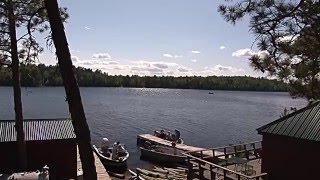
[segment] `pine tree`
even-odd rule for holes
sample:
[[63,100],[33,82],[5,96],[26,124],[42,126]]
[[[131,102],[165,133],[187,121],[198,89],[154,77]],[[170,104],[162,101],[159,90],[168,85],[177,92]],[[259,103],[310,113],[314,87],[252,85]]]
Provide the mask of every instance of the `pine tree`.
[[52,39],[56,49],[56,53],[57,57],[61,75],[65,89],[69,106],[69,112],[71,113],[71,117],[73,121],[73,124],[77,138],[77,142],[79,147],[79,151],[80,157],[82,163],[84,175],[84,179],[89,180],[93,180],[97,179],[96,168],[95,168],[93,152],[91,142],[90,131],[87,123],[85,114],[82,102],[79,88],[73,70],[71,56],[63,24],[59,11],[57,0],[45,0],[45,6],[47,10],[49,20],[52,33]]
[[319,0],[296,0],[292,1],[274,0],[242,0],[231,5],[220,5],[218,10],[227,22],[234,24],[242,19],[246,16],[250,18],[250,31],[255,33],[257,46],[263,53],[254,55],[249,59],[253,68],[263,72],[268,72],[270,76],[276,77],[289,83],[290,87],[290,94],[294,97],[304,97],[311,101],[316,100],[320,98],[320,69],[319,65],[320,57],[320,5]]

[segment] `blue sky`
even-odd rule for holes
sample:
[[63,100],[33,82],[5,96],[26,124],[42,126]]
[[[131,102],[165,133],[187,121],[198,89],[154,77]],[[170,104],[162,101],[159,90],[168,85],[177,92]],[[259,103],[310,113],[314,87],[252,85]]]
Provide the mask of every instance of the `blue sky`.
[[[75,65],[95,69],[100,69],[111,74],[166,75],[180,76],[185,75],[242,75],[261,76],[262,74],[253,71],[249,65],[248,56],[258,52],[249,49],[254,39],[253,35],[249,32],[248,23],[245,19],[234,26],[224,21],[217,11],[218,5],[225,2],[221,0],[116,0],[63,0],[59,2],[61,6],[67,7],[70,17],[65,25],[71,51]],[[40,62],[47,64],[56,64],[54,54],[47,50],[40,58]]]

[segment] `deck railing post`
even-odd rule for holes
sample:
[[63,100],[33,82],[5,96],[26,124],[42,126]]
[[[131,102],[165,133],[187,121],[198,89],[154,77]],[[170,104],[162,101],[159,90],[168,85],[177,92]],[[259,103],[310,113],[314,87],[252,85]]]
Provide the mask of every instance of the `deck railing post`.
[[210,165],[210,176],[211,180],[215,180],[216,178],[216,174],[217,173],[213,172],[213,168],[211,164]]
[[229,158],[228,157],[227,152],[225,147],[224,150],[225,159]]
[[227,173],[225,169],[223,169],[223,174],[225,180],[227,177]]
[[137,180],[141,179],[139,178],[139,174],[140,174],[138,170],[137,173]]
[[246,159],[250,160],[249,159],[250,155],[250,147],[248,151],[247,149],[247,144],[244,145],[245,155]]
[[255,145],[255,143],[252,143],[252,146],[254,150],[256,150]]
[[188,180],[192,180],[193,178],[192,179],[193,167],[193,163],[192,165],[191,160],[189,156],[187,156],[188,165],[188,169],[187,178]]
[[200,160],[198,163],[199,169],[199,179],[202,180],[204,179],[204,170],[201,165],[201,164]]
[[200,151],[201,159],[203,159],[203,151],[202,150]]

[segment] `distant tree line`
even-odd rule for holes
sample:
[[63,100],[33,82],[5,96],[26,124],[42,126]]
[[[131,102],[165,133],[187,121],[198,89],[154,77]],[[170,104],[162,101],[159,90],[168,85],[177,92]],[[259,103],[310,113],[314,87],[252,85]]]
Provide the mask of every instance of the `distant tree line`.
[[[129,76],[117,75],[109,75],[98,70],[94,71],[93,70],[81,67],[75,67],[74,70],[79,86],[86,87],[131,87],[162,88],[196,89],[217,90],[229,90],[252,91],[287,91],[287,84],[280,81],[263,78],[257,78],[245,76],[210,76],[206,77],[196,76],[175,77],[171,76],[145,76],[141,77],[136,75]],[[43,64],[36,65],[32,64],[21,65],[21,85],[24,86],[34,87],[47,86],[62,86],[62,80],[57,66],[47,66]],[[0,86],[12,86],[11,69],[7,67],[0,67]]]

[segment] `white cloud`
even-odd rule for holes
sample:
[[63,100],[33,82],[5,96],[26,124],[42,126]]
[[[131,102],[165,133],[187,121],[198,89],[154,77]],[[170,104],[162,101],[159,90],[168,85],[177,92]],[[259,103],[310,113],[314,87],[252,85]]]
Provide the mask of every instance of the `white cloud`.
[[201,52],[197,50],[193,50],[189,52],[192,52],[190,53],[196,54],[200,54]]
[[75,52],[79,53],[81,51],[77,50],[71,49],[71,52]]
[[71,56],[71,59],[73,63],[78,62],[79,62],[79,58],[76,56]]
[[167,64],[161,63],[154,63],[153,65],[158,68],[163,69],[167,69],[169,66]]
[[178,69],[179,72],[184,72],[182,73],[187,72],[191,71],[192,70],[188,68],[183,66],[180,66]]
[[163,54],[164,57],[171,58],[181,58],[184,56],[180,55],[176,55],[168,54]]
[[267,51],[260,51],[257,53],[255,54],[262,58],[264,58],[269,55],[269,52]]
[[229,66],[224,66],[219,64],[212,67],[204,67],[204,70],[199,72],[198,71],[198,75],[205,76],[210,76],[214,75],[219,76],[223,75],[224,76],[232,76],[247,75],[245,70],[241,68],[237,68]]
[[226,48],[225,46],[220,46],[219,49],[222,50]]
[[93,54],[92,57],[96,59],[111,59],[111,56],[107,53],[96,53],[98,54]]
[[120,64],[116,61],[108,61],[108,64],[113,65],[115,65]]
[[197,62],[197,59],[192,59],[189,61],[196,62]]
[[237,69],[230,66],[227,66],[217,65],[212,68],[211,69],[215,71],[231,71],[234,72],[243,70],[241,69]]
[[129,60],[102,60],[94,58],[92,59],[88,59],[82,60],[76,57],[77,56],[72,56],[73,62],[76,67],[80,66],[85,68],[89,68],[93,70],[99,69],[102,71],[112,75],[120,75],[118,74],[126,75],[130,75],[151,76],[156,75],[163,76],[161,75],[168,76],[191,76],[195,75],[200,76],[224,75],[226,76],[241,75],[245,75],[249,74],[241,68],[237,68],[229,66],[219,65],[212,66],[210,67],[206,67],[202,69],[192,69],[191,67],[176,63],[156,61],[136,60],[131,61]]
[[255,54],[251,49],[247,48],[243,49],[240,49],[232,53],[232,56],[237,57],[250,57],[254,55]]
[[86,30],[90,30],[91,28],[86,26],[84,27]]
[[235,57],[250,57],[254,55],[258,55],[258,56],[263,58],[264,57],[270,54],[266,51],[261,51],[255,52],[248,48],[244,48],[246,49],[240,49],[232,53],[232,56]]
[[174,56],[170,54],[163,54],[164,57],[173,58]]

